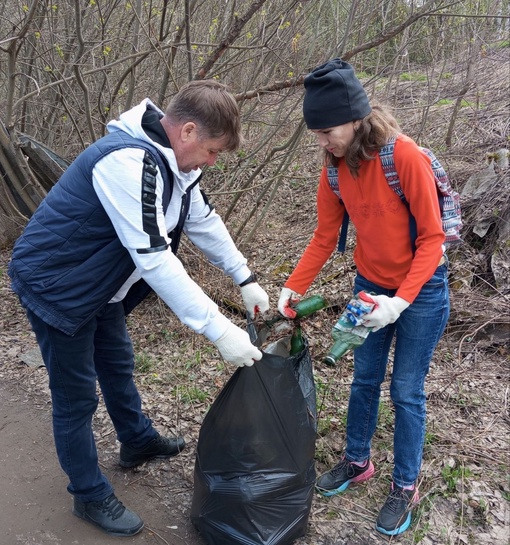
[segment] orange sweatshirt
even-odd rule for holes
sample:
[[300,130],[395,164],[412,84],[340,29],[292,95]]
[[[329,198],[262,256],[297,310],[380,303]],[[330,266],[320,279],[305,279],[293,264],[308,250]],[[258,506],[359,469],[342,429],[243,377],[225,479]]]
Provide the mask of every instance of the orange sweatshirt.
[[318,223],[310,242],[285,286],[303,295],[336,248],[345,208],[356,228],[356,245],[353,257],[359,273],[370,281],[382,287],[397,290],[396,295],[412,303],[422,287],[432,276],[442,256],[444,239],[436,186],[429,158],[419,148],[412,139],[404,135],[399,135],[394,147],[394,160],[401,186],[417,225],[416,251],[413,257],[410,235],[408,210],[387,183],[378,153],[373,160],[362,161],[358,178],[353,178],[342,158],[339,167],[339,185],[342,202],[329,186],[326,167],[322,169],[317,196]]

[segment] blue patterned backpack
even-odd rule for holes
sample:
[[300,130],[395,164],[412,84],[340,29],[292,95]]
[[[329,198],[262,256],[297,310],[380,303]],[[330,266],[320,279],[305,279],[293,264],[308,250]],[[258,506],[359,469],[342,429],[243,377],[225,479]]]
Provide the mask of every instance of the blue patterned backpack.
[[[462,226],[460,200],[460,196],[451,186],[446,172],[439,161],[431,150],[421,147],[422,152],[430,157],[432,169],[437,188],[438,198],[441,214],[443,231],[445,232],[445,244],[447,248],[461,241],[460,230]],[[389,186],[397,195],[409,211],[409,223],[413,253],[415,252],[415,243],[417,236],[416,222],[410,211],[409,204],[405,198],[394,162],[394,149],[396,137],[392,137],[386,145],[382,147],[379,153],[384,173]],[[345,251],[349,216],[346,210],[345,212],[338,244],[338,251],[342,253]],[[338,181],[338,169],[334,167],[328,167],[327,172],[329,184],[332,189],[341,199]]]

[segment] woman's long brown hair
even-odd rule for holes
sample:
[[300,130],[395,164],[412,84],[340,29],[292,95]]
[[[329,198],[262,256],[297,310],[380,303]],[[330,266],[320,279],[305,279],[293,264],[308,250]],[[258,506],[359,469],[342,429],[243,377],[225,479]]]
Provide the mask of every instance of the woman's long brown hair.
[[[375,102],[372,106],[372,112],[360,121],[360,124],[356,131],[354,139],[345,156],[346,163],[353,177],[357,178],[359,171],[361,161],[374,159],[375,155],[388,141],[391,136],[395,136],[401,131],[397,121],[393,115],[387,107]],[[326,150],[324,152],[324,165],[338,167],[340,159]]]

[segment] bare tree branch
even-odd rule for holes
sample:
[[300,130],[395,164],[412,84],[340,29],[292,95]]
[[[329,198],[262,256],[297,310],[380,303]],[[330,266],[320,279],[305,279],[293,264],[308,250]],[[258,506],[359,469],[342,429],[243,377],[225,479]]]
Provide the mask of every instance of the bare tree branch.
[[217,47],[215,51],[210,55],[208,59],[197,72],[195,79],[203,79],[221,56],[225,54],[229,47],[239,35],[244,26],[259,9],[264,5],[267,0],[255,0],[243,17],[239,18],[235,17],[230,29],[226,36]]

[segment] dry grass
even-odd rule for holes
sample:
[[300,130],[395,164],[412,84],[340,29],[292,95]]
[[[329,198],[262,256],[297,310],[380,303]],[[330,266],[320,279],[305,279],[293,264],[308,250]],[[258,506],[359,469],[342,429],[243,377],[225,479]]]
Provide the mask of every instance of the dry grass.
[[[459,318],[442,339],[434,357],[428,381],[428,426],[420,488],[422,498],[411,531],[398,539],[398,543],[505,545],[509,526],[508,511],[510,496],[508,452],[508,405],[509,361],[508,346],[494,338],[485,325],[487,316],[508,312],[508,304],[479,294],[452,293],[453,307]],[[189,446],[173,467],[182,486],[173,486],[164,473],[158,473],[152,482],[159,483],[157,492],[163,502],[189,511],[193,485],[194,451],[201,423],[208,408],[234,370],[221,361],[216,350],[203,338],[190,332],[155,298],[140,306],[129,320],[130,331],[136,348],[137,368],[136,378],[146,411],[160,431],[185,435]],[[387,493],[392,471],[392,410],[387,383],[384,383],[379,422],[373,444],[373,460],[377,470],[375,478],[339,497],[326,499],[317,495],[313,501],[307,536],[297,541],[297,545],[372,544],[389,542],[374,530],[374,521]],[[336,315],[324,310],[303,321],[314,363],[318,397],[319,429],[316,453],[317,472],[321,473],[335,463],[343,449],[346,411],[352,368],[350,358],[334,369],[320,363],[325,350],[324,337]],[[40,403],[50,403],[44,368],[32,369],[20,363],[19,355],[36,346],[23,313],[8,290],[6,275],[2,274],[1,288],[4,304],[0,321],[3,327],[2,343],[8,357],[2,368],[4,376],[26,389]],[[211,295],[240,305],[237,289],[219,273],[205,264],[189,263],[202,285],[211,286]],[[330,280],[319,279],[313,292],[321,292],[340,305],[350,288],[354,272],[346,269],[345,274]],[[115,456],[114,432],[104,407],[100,406],[95,423],[99,446],[105,456]],[[271,272],[270,264],[254,257],[256,267],[274,302],[281,282],[280,273]],[[245,320],[235,312],[223,309],[231,319],[242,326]],[[342,257],[336,257],[330,268],[342,268]],[[5,271],[7,255],[3,253],[0,270]]]
[[[374,521],[388,491],[392,467],[392,437],[393,415],[387,381],[384,386],[372,456],[378,472],[372,480],[337,498],[314,497],[307,534],[297,545],[375,544],[392,542],[446,545],[508,545],[510,485],[509,440],[509,327],[510,305],[508,294],[496,288],[488,270],[487,257],[496,242],[495,234],[482,242],[482,253],[471,232],[478,207],[466,208],[465,245],[451,254],[452,313],[449,326],[435,353],[427,383],[428,401],[428,425],[420,487],[422,500],[416,512],[411,531],[397,539],[386,539],[374,531]],[[185,435],[190,447],[179,459],[174,470],[185,485],[177,490],[162,474],[157,493],[165,503],[189,512],[193,483],[194,449],[203,417],[234,369],[223,362],[212,345],[182,325],[160,301],[154,298],[137,308],[128,321],[137,356],[137,381],[146,411],[161,431]],[[300,178],[284,183],[263,225],[245,253],[275,307],[280,288],[302,252],[315,225],[315,190],[316,164],[311,155],[302,159],[308,166]],[[318,474],[334,464],[343,450],[347,401],[352,370],[350,358],[334,369],[322,364],[328,332],[337,315],[324,310],[302,322],[315,365],[319,418],[316,458]],[[481,169],[487,151],[503,145],[508,133],[508,115],[503,115],[508,85],[494,67],[503,66],[500,59],[489,59],[487,71],[494,111],[467,109],[459,121],[456,143],[443,157],[458,189],[474,170]],[[3,379],[13,381],[43,403],[49,402],[45,371],[20,364],[19,356],[36,345],[22,311],[9,289],[6,271],[8,251],[0,255],[0,277]],[[224,313],[241,327],[244,323],[238,289],[184,242],[180,255],[194,279],[219,303]],[[349,255],[331,257],[309,292],[323,294],[342,308],[351,290],[355,272]],[[433,121],[425,143],[438,150],[449,108],[438,107],[430,110]],[[116,448],[110,422],[102,406],[95,417],[99,445],[112,452]],[[405,128],[411,136],[421,122],[420,116],[406,118]],[[508,203],[508,194],[495,191],[488,198]],[[216,203],[221,215],[222,201]]]

